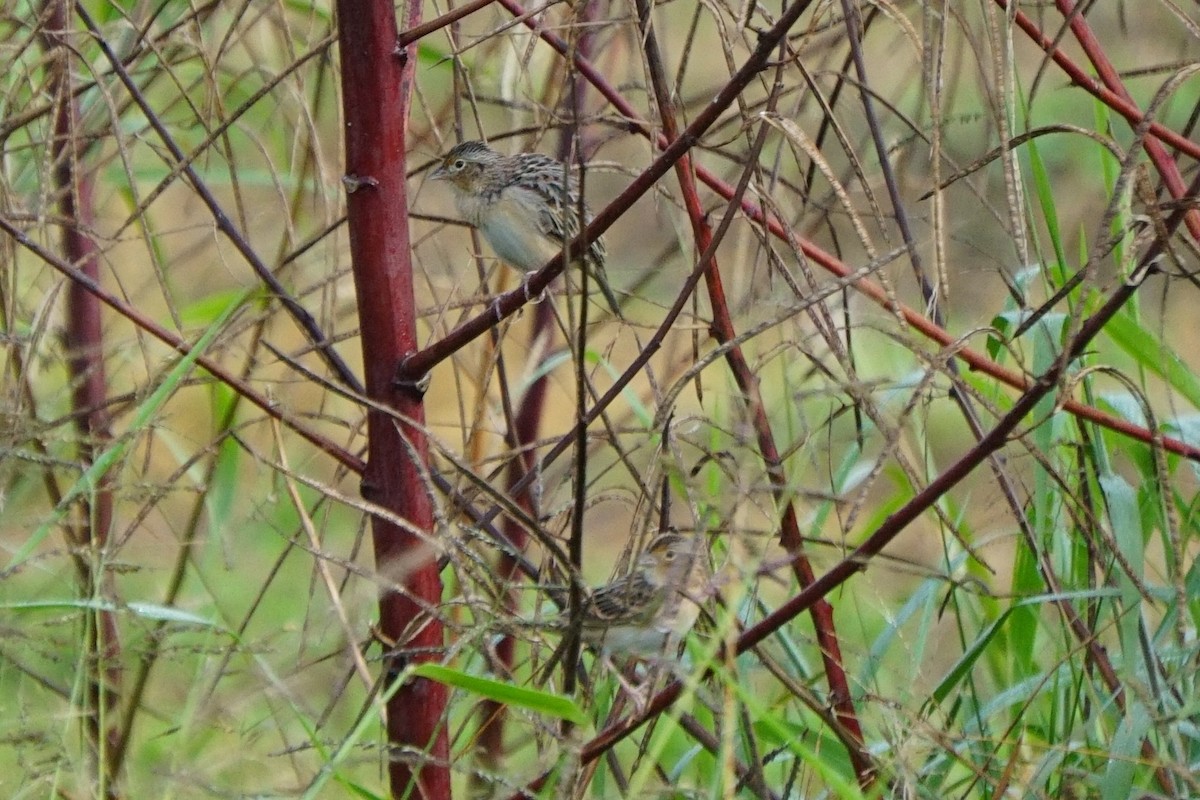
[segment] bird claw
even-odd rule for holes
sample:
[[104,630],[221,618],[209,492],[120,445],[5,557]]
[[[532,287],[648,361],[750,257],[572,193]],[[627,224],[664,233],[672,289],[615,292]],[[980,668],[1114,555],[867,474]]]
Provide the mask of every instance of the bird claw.
[[522,282],[523,293],[525,301],[530,304],[537,304],[546,300],[549,295],[549,290],[545,289],[536,295],[531,292],[530,285],[532,278],[532,274],[525,278]]
[[636,716],[642,716],[648,707],[650,683],[644,683],[639,686],[635,685],[628,680],[621,670],[614,665],[613,673],[621,687],[622,691],[632,704]]
[[635,717],[639,717],[644,716],[649,707],[650,694],[649,685],[645,685],[636,689],[631,689],[630,697]]

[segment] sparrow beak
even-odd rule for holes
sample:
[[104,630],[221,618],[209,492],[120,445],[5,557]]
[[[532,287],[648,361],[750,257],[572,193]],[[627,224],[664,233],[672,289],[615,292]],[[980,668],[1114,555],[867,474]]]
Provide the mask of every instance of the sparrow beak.
[[450,176],[443,163],[430,173],[429,180],[445,180]]

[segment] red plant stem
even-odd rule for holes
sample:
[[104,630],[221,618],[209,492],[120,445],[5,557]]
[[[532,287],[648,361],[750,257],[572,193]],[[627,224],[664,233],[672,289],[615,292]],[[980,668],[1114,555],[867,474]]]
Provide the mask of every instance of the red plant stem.
[[[97,284],[100,272],[97,246],[85,232],[93,228],[95,219],[91,175],[81,167],[83,152],[78,126],[78,110],[72,91],[70,60],[72,51],[65,38],[71,24],[67,0],[48,0],[43,33],[48,51],[54,59],[50,91],[55,103],[51,148],[59,216],[64,221],[63,248],[66,259]],[[68,286],[65,343],[77,432],[78,461],[81,469],[93,464],[96,452],[105,448],[112,438],[107,406],[108,389],[104,359],[103,334],[99,302],[77,282]],[[98,611],[87,626],[88,680],[88,707],[85,719],[87,737],[95,755],[114,753],[121,734],[111,723],[106,732],[101,726],[117,718],[121,680],[119,631],[111,611]],[[113,515],[113,483],[111,474],[101,475],[93,492],[82,500],[78,526],[72,545],[91,555],[76,558],[83,597],[112,596],[111,578],[105,569],[106,548]],[[100,781],[108,797],[116,797],[117,776],[113,771],[113,762],[97,760]]]
[[[794,503],[789,500],[789,485],[757,378],[747,362],[741,348],[735,345],[727,349],[726,362],[740,391],[754,429],[774,498],[782,513],[780,521],[780,543],[793,558],[793,571],[801,588],[811,584],[815,576],[809,561],[803,553],[803,540]],[[873,782],[874,770],[866,748],[844,668],[831,604],[822,599],[811,608],[813,622],[836,716],[849,740],[847,749],[861,786],[865,789]],[[676,112],[651,19],[650,0],[636,0],[643,43],[662,127],[662,137],[668,142],[675,140],[679,134]],[[712,244],[712,232],[698,194],[690,155],[686,154],[676,162],[675,171],[698,250],[704,253]],[[704,274],[712,312],[710,333],[722,346],[735,341],[737,336],[724,291],[718,261],[714,255]],[[772,111],[780,86],[778,80],[768,103]],[[757,160],[757,147],[749,158]]]
[[[414,530],[430,534],[434,528],[433,503],[426,487],[430,446],[424,434],[424,403],[421,391],[393,391],[391,379],[394,365],[417,345],[416,318],[406,186],[406,142],[415,53],[396,48],[398,30],[392,1],[337,2],[342,79],[349,237],[359,314],[367,397],[374,401],[367,413],[368,455],[362,490],[365,497],[405,518],[412,530],[377,516],[371,520],[377,569],[403,584],[403,591],[388,591],[380,597],[380,633],[396,646],[385,654],[384,677],[385,691],[407,664],[438,659],[444,647],[443,626],[426,608],[440,605],[442,588],[433,553]],[[393,797],[450,800],[449,746],[446,725],[447,687],[419,677],[397,688],[387,702],[388,764]],[[411,28],[420,22],[421,3],[410,3],[406,25]]]
[[494,2],[494,0],[473,0],[431,21],[408,28],[401,33],[396,44],[397,48],[404,48],[430,33],[452,24],[462,18]]

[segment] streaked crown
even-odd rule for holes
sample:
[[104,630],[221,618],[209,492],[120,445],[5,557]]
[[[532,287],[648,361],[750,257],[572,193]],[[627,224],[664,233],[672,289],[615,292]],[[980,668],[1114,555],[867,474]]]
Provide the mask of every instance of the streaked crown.
[[448,180],[456,184],[468,182],[486,166],[500,162],[504,157],[481,141],[469,140],[454,146],[442,159],[440,166],[431,173],[430,180]]
[[649,578],[660,586],[680,583],[693,576],[706,574],[709,569],[701,538],[692,536],[685,536],[675,533],[668,533],[654,537],[639,560],[640,565],[647,570]]

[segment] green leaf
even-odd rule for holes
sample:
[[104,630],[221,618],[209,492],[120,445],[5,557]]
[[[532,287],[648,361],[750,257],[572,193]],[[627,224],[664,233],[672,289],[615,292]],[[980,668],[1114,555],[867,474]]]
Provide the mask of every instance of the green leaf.
[[1010,607],[1002,612],[1000,616],[983,631],[951,667],[945,676],[935,687],[932,693],[934,702],[940,704],[958,685],[962,679],[973,667],[975,663],[1008,620],[1014,609]]
[[215,435],[220,437],[213,469],[205,499],[210,527],[215,530],[224,530],[233,513],[236,500],[244,489],[239,480],[239,468],[242,452],[241,448],[232,436],[223,436],[233,423],[239,395],[223,383],[214,381],[211,385],[210,398]]
[[[1095,589],[1081,591],[1039,595],[1020,600],[1004,610],[988,627],[981,632],[949,669],[946,674],[933,689],[932,698],[937,704],[946,699],[967,674],[1010,619],[1019,618],[1022,611],[1028,611],[1036,618],[1040,607],[1048,603],[1063,600],[1074,602],[1116,597],[1118,591],[1110,589]],[[1032,685],[1042,687],[1043,677],[1037,674]]]
[[231,304],[241,304],[247,297],[246,289],[229,289],[222,291],[213,291],[183,306],[179,310],[178,315],[183,325],[189,328],[207,327],[213,324],[225,314]]
[[1160,339],[1151,328],[1141,325],[1129,311],[1123,311],[1113,316],[1105,327],[1105,332],[1120,348],[1134,359],[1139,366],[1167,381],[1173,389],[1183,395],[1194,408],[1200,408],[1200,379],[1171,347]]
[[62,610],[67,609],[112,612],[128,611],[148,620],[180,623],[204,627],[223,628],[214,621],[174,607],[145,603],[133,602],[123,605],[95,598],[88,599],[66,599],[16,602],[0,604],[0,608],[16,611],[31,610]]
[[[543,359],[536,369],[530,372],[520,387],[522,392],[528,391],[537,381],[546,377],[557,367],[569,361],[572,355],[569,350],[561,349]],[[627,386],[622,391],[622,396],[628,403],[630,408],[641,423],[647,427],[654,422],[654,416],[631,387]],[[585,353],[585,360],[589,363],[601,366],[614,381],[621,376],[621,371],[615,367],[601,354],[589,348]]]
[[1064,275],[1067,263],[1061,229],[1057,213],[1052,183],[1047,167],[1042,158],[1037,139],[1033,138],[1026,142],[1025,147],[1028,153],[1031,174],[1036,195],[1046,229],[1052,245],[1057,263],[1057,270],[1060,276]]
[[[1014,346],[1013,342],[1006,342],[1010,337],[1010,332],[1015,330],[1032,314],[1026,308],[1001,312],[992,318],[991,325],[999,335],[988,335],[986,347],[988,354],[993,360],[1002,361],[1007,355],[1009,348],[1004,345]],[[1061,313],[1046,313],[1031,328],[1023,333],[1021,338],[1027,341],[1035,336],[1041,337],[1040,341],[1055,347],[1062,341],[1068,319],[1066,315]]]
[[1153,724],[1145,707],[1135,701],[1131,703],[1127,712],[1110,743],[1108,765],[1101,783],[1100,795],[1103,800],[1122,800],[1139,794],[1133,790],[1134,780],[1139,771],[1137,767],[1141,757],[1141,745]]
[[440,665],[425,663],[417,666],[411,671],[412,675],[425,678],[499,702],[567,720],[577,724],[587,723],[587,717],[579,707],[570,699],[557,695],[468,674]]
[[1111,522],[1113,537],[1122,557],[1122,562],[1115,570],[1116,584],[1122,594],[1122,601],[1118,616],[1118,624],[1124,652],[1128,654],[1136,653],[1139,646],[1140,611],[1142,599],[1139,587],[1144,583],[1145,544],[1137,495],[1132,486],[1120,476],[1114,473],[1099,475],[1098,483],[1103,493]]

